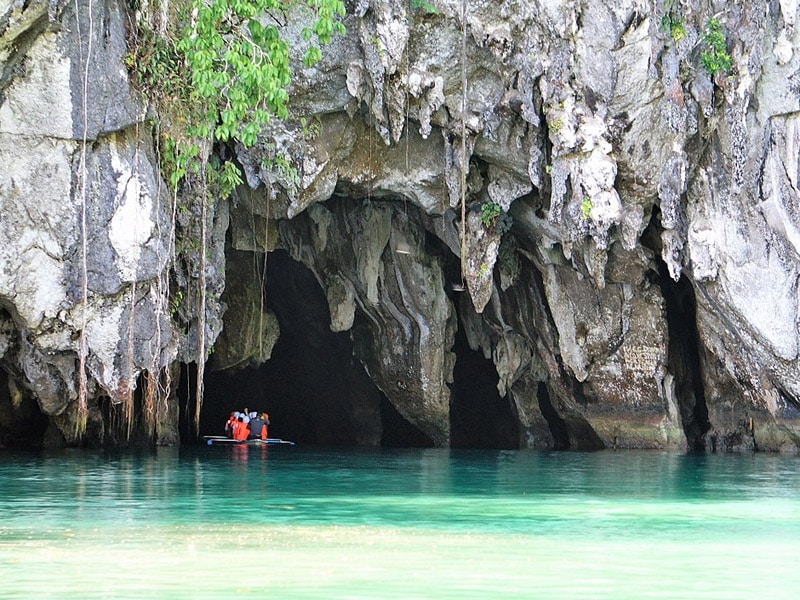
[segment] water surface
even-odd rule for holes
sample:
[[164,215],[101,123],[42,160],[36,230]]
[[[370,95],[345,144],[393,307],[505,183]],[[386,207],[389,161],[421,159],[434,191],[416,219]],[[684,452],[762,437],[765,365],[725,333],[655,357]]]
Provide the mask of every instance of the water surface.
[[0,598],[178,598],[271,597],[297,599],[374,598],[531,598],[600,599],[649,598],[790,599],[800,594],[800,459],[786,456],[697,456],[644,452],[567,453],[433,450],[361,450],[237,447],[204,447],[143,451],[0,452]]

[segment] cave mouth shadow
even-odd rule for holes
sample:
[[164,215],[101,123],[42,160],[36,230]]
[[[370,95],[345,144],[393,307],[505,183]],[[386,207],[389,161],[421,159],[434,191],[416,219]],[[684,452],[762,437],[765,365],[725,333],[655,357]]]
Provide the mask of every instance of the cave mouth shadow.
[[689,450],[693,452],[702,452],[706,450],[705,436],[711,428],[703,381],[702,342],[697,323],[697,301],[693,285],[683,272],[677,282],[670,276],[668,266],[661,257],[661,234],[662,230],[660,209],[654,205],[649,223],[640,239],[642,245],[650,249],[654,254],[655,269],[650,272],[650,281],[658,284],[665,302],[668,333],[668,368],[675,378],[675,393],[678,400],[682,423]]
[[[332,332],[330,310],[325,293],[313,272],[282,249],[268,253],[264,304],[277,318],[281,333],[269,359],[263,365],[246,367],[235,371],[205,370],[205,395],[200,428],[202,434],[221,434],[230,411],[245,409],[269,412],[271,421],[270,436],[288,439],[307,445],[405,447],[432,447],[434,442],[422,430],[404,417],[370,378],[361,362],[355,357],[353,335],[356,327],[369,327],[366,317],[357,308],[354,328],[345,332]],[[452,351],[456,356],[450,403],[451,448],[516,449],[520,447],[520,426],[509,396],[501,397],[497,390],[498,376],[493,362],[469,347],[459,310],[474,310],[462,292],[454,291],[449,283],[460,280],[460,263],[454,253],[425,226],[424,215],[416,215],[417,208],[402,201],[381,201],[394,203],[406,218],[423,224],[425,252],[440,264],[445,275],[446,291],[455,308],[459,325]],[[229,249],[225,252],[227,260],[246,261],[246,265],[263,264],[263,259],[251,253]],[[193,386],[182,384],[183,404],[190,405]],[[337,198],[337,212],[360,200]]]
[[497,387],[499,379],[493,362],[485,358],[480,351],[472,350],[467,343],[466,336],[460,327],[456,335],[455,351],[456,357],[450,407],[451,447],[466,449],[520,449],[519,426],[508,397],[500,396]]
[[[265,306],[277,316],[281,334],[265,364],[229,371],[205,370],[205,394],[200,430],[203,435],[223,434],[224,424],[231,411],[247,408],[252,411],[266,411],[270,416],[269,436],[293,440],[302,445],[345,446],[431,447],[432,441],[416,427],[403,418],[368,376],[364,367],[355,357],[350,332],[334,332],[330,330],[331,319],[326,296],[313,273],[283,250],[276,250],[268,255],[268,274],[265,293]],[[191,405],[191,386],[187,386],[182,403]],[[249,256],[241,258],[252,262],[252,253],[238,253]]]
[[479,349],[474,351],[470,346],[465,331],[466,325],[463,316],[464,311],[476,312],[468,292],[461,281],[460,260],[435,236],[428,234],[426,238],[426,251],[430,254],[437,256],[443,268],[447,287],[446,292],[455,310],[458,325],[452,350],[456,357],[451,385],[450,420],[451,448],[470,449],[521,449],[520,425],[510,397],[500,395],[498,389],[499,377],[494,362]]

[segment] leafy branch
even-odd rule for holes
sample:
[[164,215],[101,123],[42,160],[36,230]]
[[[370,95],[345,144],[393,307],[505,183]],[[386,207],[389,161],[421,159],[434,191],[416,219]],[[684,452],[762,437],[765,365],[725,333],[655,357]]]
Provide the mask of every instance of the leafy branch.
[[[288,116],[288,88],[291,78],[288,44],[280,33],[286,16],[298,3],[281,0],[191,0],[190,6],[179,11],[166,36],[156,35],[141,18],[132,36],[132,47],[126,61],[136,84],[156,102],[159,114],[165,126],[162,132],[167,141],[163,143],[162,168],[173,190],[186,175],[198,172],[202,158],[200,148],[206,142],[236,140],[246,147],[253,146],[272,116],[283,119]],[[304,0],[310,25],[303,30],[304,39],[311,42],[304,55],[304,65],[311,66],[321,58],[320,45],[329,43],[334,35],[346,33],[341,19],[345,13],[344,0]],[[231,180],[230,166],[226,178]]]
[[720,73],[727,74],[731,71],[732,65],[731,56],[728,54],[726,42],[721,23],[717,18],[709,18],[706,24],[706,27],[702,35],[702,41],[706,44],[706,48],[701,54],[701,63],[707,74],[713,78]]

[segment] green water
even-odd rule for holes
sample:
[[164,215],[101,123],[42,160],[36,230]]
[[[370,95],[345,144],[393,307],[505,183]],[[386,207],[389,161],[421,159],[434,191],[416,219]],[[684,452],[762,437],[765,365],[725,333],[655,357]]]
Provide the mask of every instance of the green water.
[[780,456],[697,456],[636,452],[564,453],[425,450],[379,451],[289,448],[204,447],[138,452],[91,452],[25,453],[0,451],[0,598],[213,598],[238,597],[304,599],[398,598],[697,599],[790,599],[800,598],[800,458]]

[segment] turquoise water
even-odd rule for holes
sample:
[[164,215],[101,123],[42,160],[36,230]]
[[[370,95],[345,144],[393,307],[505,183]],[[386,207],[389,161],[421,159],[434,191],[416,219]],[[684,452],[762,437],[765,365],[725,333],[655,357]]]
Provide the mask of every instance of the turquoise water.
[[800,458],[781,456],[698,456],[637,452],[562,453],[429,450],[359,450],[239,447],[201,447],[138,452],[65,451],[54,453],[0,452],[0,598],[215,598],[236,597],[306,599],[404,598],[691,599],[787,599],[800,597]]

